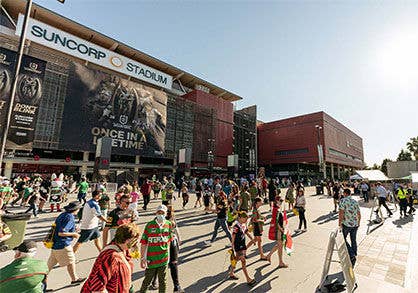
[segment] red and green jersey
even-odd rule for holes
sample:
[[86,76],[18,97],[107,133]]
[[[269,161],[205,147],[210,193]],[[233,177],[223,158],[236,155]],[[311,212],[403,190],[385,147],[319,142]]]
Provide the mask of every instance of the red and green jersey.
[[147,245],[147,254],[146,256],[148,264],[148,268],[155,268],[165,266],[168,264],[169,258],[169,246],[173,236],[173,226],[171,222],[167,220],[160,226],[155,219],[146,225],[141,239],[141,244]]

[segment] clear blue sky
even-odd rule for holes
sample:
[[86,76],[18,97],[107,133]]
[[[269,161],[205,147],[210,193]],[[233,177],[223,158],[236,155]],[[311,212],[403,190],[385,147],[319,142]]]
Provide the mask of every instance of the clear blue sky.
[[236,93],[245,98],[237,104],[238,108],[254,104],[258,105],[259,120],[269,121],[322,110],[346,125],[363,138],[366,164],[380,163],[386,157],[394,159],[410,138],[418,134],[418,1],[283,1],[208,1],[66,0],[64,6],[55,0],[35,0],[35,2],[65,16]]

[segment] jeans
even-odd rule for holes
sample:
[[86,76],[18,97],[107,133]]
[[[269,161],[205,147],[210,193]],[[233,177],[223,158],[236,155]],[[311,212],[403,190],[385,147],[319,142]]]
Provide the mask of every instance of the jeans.
[[302,226],[302,224],[304,225],[304,229],[307,229],[307,222],[305,216],[305,209],[302,207],[297,207],[299,214],[299,227],[298,229],[300,230]]
[[143,194],[143,200],[144,204],[143,209],[146,210],[147,208],[148,203],[149,205],[150,199],[150,194]]
[[402,216],[402,212],[404,216],[406,216],[408,203],[406,198],[401,198],[403,199],[399,199],[400,213],[401,217]]
[[36,204],[32,203],[31,203],[29,208],[27,209],[25,213],[27,213],[32,210],[33,212],[33,214],[36,218],[38,213],[38,208]]
[[[358,227],[348,227],[344,225],[342,225],[342,230],[343,236],[347,246],[348,252],[351,260],[357,256],[357,245],[356,238]],[[348,244],[347,239],[346,239],[348,234],[350,235],[350,239],[351,245]]]
[[211,242],[214,242],[217,236],[218,230],[221,227],[226,234],[230,241],[232,241],[232,238],[229,230],[228,229],[227,225],[226,218],[221,219],[217,218],[215,224],[214,231],[212,237]]
[[382,206],[384,206],[386,210],[389,215],[392,215],[392,213],[390,209],[388,207],[386,203],[386,198],[382,197],[378,197],[379,205],[379,209]]
[[145,271],[145,277],[139,292],[143,293],[147,292],[148,288],[152,281],[153,280],[154,276],[158,276],[159,286],[159,293],[165,293],[166,291],[166,286],[167,280],[166,276],[167,270],[167,266],[165,265],[160,267],[154,268],[147,268]]
[[368,191],[362,191],[364,199],[365,202],[369,202],[369,200]]

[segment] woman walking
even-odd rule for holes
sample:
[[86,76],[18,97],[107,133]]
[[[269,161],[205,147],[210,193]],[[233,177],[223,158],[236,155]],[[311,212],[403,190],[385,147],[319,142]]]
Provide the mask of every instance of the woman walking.
[[272,249],[267,256],[267,260],[271,263],[271,258],[274,252],[278,251],[279,264],[278,268],[286,268],[289,266],[283,262],[283,246],[284,224],[284,219],[283,215],[281,211],[281,207],[283,202],[283,200],[280,196],[276,196],[275,200],[273,204],[271,223],[270,222],[269,239],[271,240],[275,240],[276,242],[275,246]]
[[298,211],[299,215],[299,228],[294,232],[300,232],[303,224],[304,228],[302,231],[303,232],[307,231],[307,222],[305,216],[305,212],[306,200],[304,194],[304,190],[300,188],[296,197],[296,204],[295,206]]
[[294,200],[295,202],[294,194],[295,188],[294,183],[291,183],[286,193],[285,199],[288,203],[289,211],[293,210],[294,206]]
[[253,232],[254,238],[248,243],[247,248],[248,249],[253,243],[257,243],[258,249],[260,256],[260,260],[267,260],[267,258],[264,254],[262,246],[262,239],[263,227],[265,219],[264,217],[259,210],[259,209],[263,204],[263,200],[261,197],[257,197],[254,201],[253,209],[252,213],[251,222],[253,228]]
[[188,192],[187,183],[183,182],[182,184],[181,191],[183,202],[183,208],[184,210],[189,200],[189,196]]
[[200,209],[202,206],[202,200],[201,202],[202,194],[202,182],[200,180],[197,180],[196,184],[195,182],[196,201],[194,207],[195,209],[199,203],[199,205]]

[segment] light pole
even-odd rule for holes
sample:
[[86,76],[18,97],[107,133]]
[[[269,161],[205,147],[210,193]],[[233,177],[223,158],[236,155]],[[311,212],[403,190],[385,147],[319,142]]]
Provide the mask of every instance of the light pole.
[[319,170],[320,172],[322,168],[323,175],[323,179],[326,179],[326,167],[324,157],[323,147],[321,143],[320,135],[320,131],[323,129],[322,126],[318,125],[315,125],[315,127],[317,131],[317,139],[318,157],[318,162]]
[[[0,153],[0,174],[3,172],[2,167],[4,156],[7,139],[8,134],[11,122],[11,119],[17,86],[18,78],[20,70],[25,42],[28,22],[30,15],[32,4],[32,0],[27,0],[25,12],[22,29],[20,36],[16,62],[14,74],[12,87],[11,91],[6,123],[5,128],[3,132],[1,148]],[[64,4],[65,0],[56,0]]]

